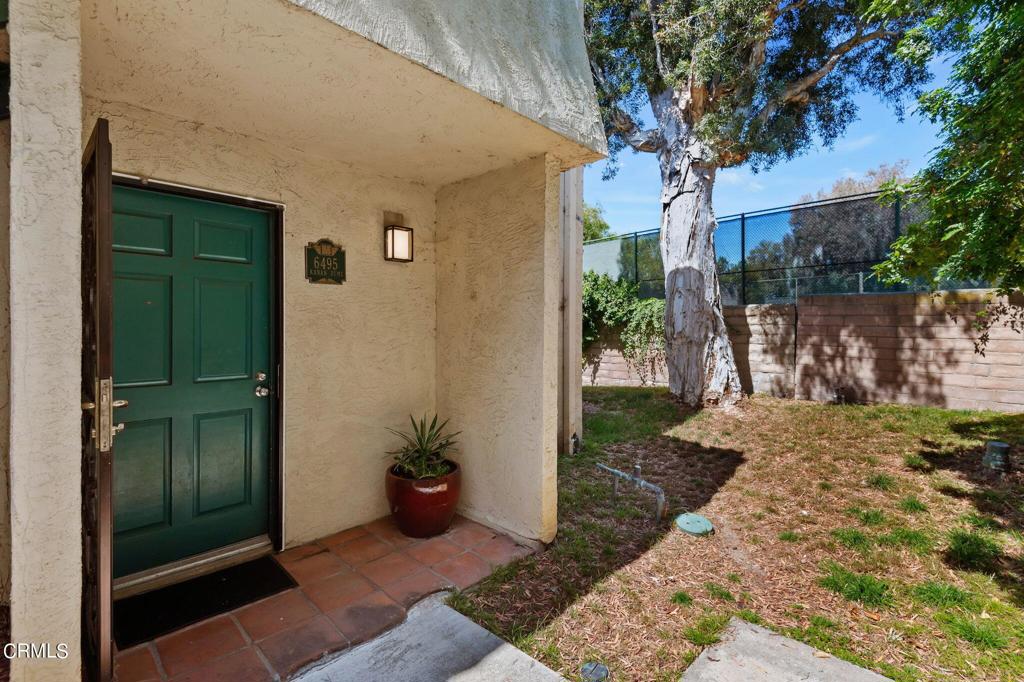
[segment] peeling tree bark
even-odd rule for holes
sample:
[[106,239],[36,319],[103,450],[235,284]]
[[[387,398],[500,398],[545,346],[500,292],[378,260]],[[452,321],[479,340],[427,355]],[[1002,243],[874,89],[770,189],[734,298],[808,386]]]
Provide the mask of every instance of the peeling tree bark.
[[666,353],[670,390],[688,405],[731,404],[742,398],[742,389],[722,310],[714,244],[714,233],[717,226],[712,205],[712,192],[717,168],[709,161],[714,157],[695,136],[685,114],[689,102],[681,101],[678,93],[667,91],[651,100],[663,140],[658,152],[662,178],[662,217],[660,241],[665,274],[666,308],[665,319]]

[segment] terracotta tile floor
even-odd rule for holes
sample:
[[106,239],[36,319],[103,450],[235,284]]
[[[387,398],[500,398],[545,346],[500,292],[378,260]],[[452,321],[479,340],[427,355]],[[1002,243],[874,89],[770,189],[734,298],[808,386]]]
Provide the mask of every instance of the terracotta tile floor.
[[201,681],[282,680],[327,653],[359,644],[402,622],[410,605],[435,591],[453,587],[463,589],[486,577],[497,567],[531,553],[529,549],[480,524],[458,517],[450,530],[442,536],[420,541],[403,536],[387,517],[280,553],[276,558],[296,580],[298,587],[115,654],[115,677],[118,682],[135,682],[145,680]]

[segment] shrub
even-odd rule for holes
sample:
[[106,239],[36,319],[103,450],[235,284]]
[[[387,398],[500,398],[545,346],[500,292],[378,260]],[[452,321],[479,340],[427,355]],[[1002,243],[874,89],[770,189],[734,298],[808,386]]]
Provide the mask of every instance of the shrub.
[[949,532],[949,545],[946,555],[949,562],[962,568],[977,570],[991,570],[1002,555],[1002,546],[994,539],[975,531],[967,531],[960,529],[955,529]]
[[404,444],[396,450],[388,452],[395,459],[395,473],[412,479],[433,478],[447,474],[451,469],[446,453],[454,448],[459,432],[445,434],[448,419],[438,424],[438,415],[428,425],[425,414],[418,423],[410,414],[411,432],[403,432],[388,428],[391,433],[403,439]]
[[854,573],[833,562],[829,562],[825,565],[829,574],[820,579],[819,584],[851,601],[859,602],[866,606],[882,607],[892,603],[892,596],[889,584],[870,575]]
[[635,370],[643,385],[653,380],[657,368],[665,359],[665,303],[662,299],[649,298],[636,300],[620,337],[622,344],[622,354],[627,363]]
[[590,345],[599,338],[602,328],[618,331],[623,357],[645,385],[653,376],[653,371],[664,359],[664,300],[652,298],[639,299],[639,284],[623,279],[614,280],[607,275],[587,271],[583,277],[583,349],[585,354]]
[[617,327],[625,324],[638,294],[638,287],[635,283],[620,279],[614,280],[606,274],[599,275],[589,270],[583,274],[582,300],[583,312],[583,346],[584,350],[599,337],[602,326]]

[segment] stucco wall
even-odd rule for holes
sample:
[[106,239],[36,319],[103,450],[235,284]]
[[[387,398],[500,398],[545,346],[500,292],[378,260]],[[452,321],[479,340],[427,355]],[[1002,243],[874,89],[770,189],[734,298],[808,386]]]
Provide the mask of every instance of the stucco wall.
[[10,259],[11,377],[10,381],[11,607],[13,641],[68,644],[68,659],[15,659],[12,663],[13,680],[76,680],[80,678],[81,511],[80,488],[81,385],[80,262],[81,181],[80,15],[78,2],[42,3],[31,0],[13,0],[9,6],[11,46],[11,162]]
[[414,61],[603,155],[607,149],[583,36],[581,1],[577,0],[475,0],[471,2],[454,2],[447,0],[289,0]]
[[462,432],[459,459],[464,464],[463,511],[470,516],[528,538],[550,541],[556,532],[556,465],[559,297],[561,263],[558,207],[559,171],[551,159],[542,157],[443,188],[438,195],[437,401],[439,412]]
[[[211,127],[197,125],[119,104],[98,102],[87,95],[85,121],[104,115],[110,122],[115,170],[285,203],[284,281],[285,387],[285,538],[288,545],[304,542],[387,514],[383,490],[384,452],[395,444],[385,427],[405,428],[408,416],[434,410],[435,336],[434,193],[420,185],[374,176],[339,161],[333,161]],[[303,277],[303,246],[322,237],[330,237],[345,247],[348,280],[343,286],[311,285]],[[407,224],[415,229],[416,261],[408,265],[383,261],[383,213],[386,209],[403,213]]]

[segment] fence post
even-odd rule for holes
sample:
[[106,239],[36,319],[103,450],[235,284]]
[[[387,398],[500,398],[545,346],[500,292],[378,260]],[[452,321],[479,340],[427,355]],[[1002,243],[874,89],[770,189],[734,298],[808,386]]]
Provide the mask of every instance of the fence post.
[[895,233],[895,237],[899,237],[901,232],[901,198],[897,195],[894,205],[894,215]]
[[638,233],[634,233],[633,237],[634,241],[634,280],[637,285],[639,284],[639,273],[638,250]]
[[746,247],[745,213],[740,213],[741,241],[741,294],[740,299],[741,305],[747,305],[747,297],[746,293],[747,283],[746,260]]

